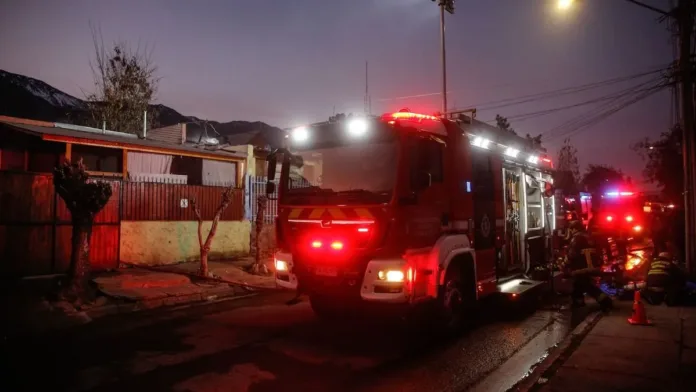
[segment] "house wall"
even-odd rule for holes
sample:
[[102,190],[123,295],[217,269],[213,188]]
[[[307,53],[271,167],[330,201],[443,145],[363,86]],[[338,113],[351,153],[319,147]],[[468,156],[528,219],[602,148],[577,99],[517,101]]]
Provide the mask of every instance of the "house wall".
[[37,137],[14,131],[10,128],[0,124],[0,170],[8,170],[27,171],[41,173],[51,173],[54,167],[64,159],[65,147],[63,143],[48,142],[44,141]]
[[[159,265],[200,260],[200,250],[197,233],[198,223],[194,221],[121,221],[120,258],[123,262],[142,265]],[[249,254],[250,250],[249,242],[251,225],[250,221],[220,221],[209,254],[209,260],[230,258]],[[203,225],[203,239],[208,235],[212,222],[206,220]]]
[[159,128],[151,129],[147,131],[147,139],[157,141],[175,144],[184,144],[186,137],[186,123],[181,123]]

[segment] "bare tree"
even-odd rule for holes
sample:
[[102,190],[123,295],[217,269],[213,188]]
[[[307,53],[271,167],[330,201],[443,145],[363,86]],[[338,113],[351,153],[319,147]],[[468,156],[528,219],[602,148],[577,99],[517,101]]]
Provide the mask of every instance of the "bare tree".
[[231,203],[234,190],[234,187],[228,187],[222,194],[222,200],[214,215],[210,230],[204,242],[202,230],[203,221],[198,203],[194,198],[191,203],[194,213],[198,221],[198,238],[200,249],[200,261],[201,265],[199,271],[199,275],[206,277],[210,276],[208,266],[208,255],[211,248],[212,241],[216,233],[217,227],[222,214],[229,205]]
[[268,198],[264,195],[259,195],[257,201],[257,211],[255,223],[255,246],[256,250],[255,255],[255,262],[251,267],[250,272],[256,274],[268,274],[268,267],[262,262],[261,235],[263,229],[265,213],[266,211]]
[[68,284],[64,293],[65,298],[72,301],[83,301],[89,299],[91,293],[88,283],[90,272],[90,262],[89,255],[93,221],[96,214],[104,208],[112,194],[112,189],[110,184],[100,181],[89,181],[89,176],[81,159],[75,163],[65,162],[54,169],[53,180],[55,191],[64,201],[71,214],[72,226],[72,244],[70,265],[68,279]]
[[151,60],[151,52],[139,46],[133,51],[126,42],[115,43],[108,47],[104,44],[101,31],[91,26],[95,57],[90,63],[94,78],[94,92],[87,95],[88,109],[91,116],[92,126],[101,128],[105,122],[108,130],[131,133],[139,133],[143,127],[144,114],[147,110],[147,128],[156,127],[157,112],[151,105],[156,95],[159,80],[156,67]]

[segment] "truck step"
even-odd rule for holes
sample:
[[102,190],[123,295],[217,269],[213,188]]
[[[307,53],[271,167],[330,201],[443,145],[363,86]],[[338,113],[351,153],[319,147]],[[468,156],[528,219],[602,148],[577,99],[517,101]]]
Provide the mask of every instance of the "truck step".
[[516,279],[512,279],[503,283],[498,284],[498,291],[502,294],[516,296],[520,296],[531,291],[536,288],[538,288],[547,282],[528,279],[518,278]]

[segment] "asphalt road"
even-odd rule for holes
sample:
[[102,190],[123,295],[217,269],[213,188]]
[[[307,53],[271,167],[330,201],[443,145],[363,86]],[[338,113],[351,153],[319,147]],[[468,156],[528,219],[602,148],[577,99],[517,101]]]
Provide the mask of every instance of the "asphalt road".
[[48,341],[30,341],[18,342],[4,351],[8,354],[0,381],[2,390],[36,390],[50,386],[52,390],[143,391],[411,391],[506,390],[522,377],[534,363],[543,357],[548,348],[559,342],[586,315],[539,309],[513,316],[493,304],[478,315],[476,324],[452,338],[444,338],[431,329],[407,326],[395,320],[377,322],[359,318],[330,322],[317,319],[306,302],[291,306],[284,305],[288,294],[273,294],[151,317],[135,316],[125,320],[100,320],[77,334],[61,336]]

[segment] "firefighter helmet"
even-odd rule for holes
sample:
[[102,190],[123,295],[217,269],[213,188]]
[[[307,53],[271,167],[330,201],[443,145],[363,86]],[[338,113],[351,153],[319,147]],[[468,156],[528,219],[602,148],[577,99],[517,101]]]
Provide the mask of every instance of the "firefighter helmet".
[[668,252],[660,252],[658,256],[658,258],[665,260],[672,260],[672,255]]

